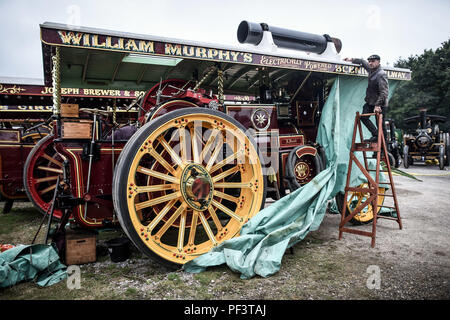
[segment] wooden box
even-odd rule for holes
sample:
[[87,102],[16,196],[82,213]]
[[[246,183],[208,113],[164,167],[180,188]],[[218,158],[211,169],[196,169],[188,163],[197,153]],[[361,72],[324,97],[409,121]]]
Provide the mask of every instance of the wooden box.
[[96,235],[91,233],[84,233],[67,231],[66,236],[66,244],[65,261],[66,265],[82,264],[87,263],[96,262]]
[[92,135],[92,130],[93,120],[86,120],[70,121],[66,120],[62,121],[61,134],[62,139],[91,139]]
[[77,104],[61,104],[61,117],[79,117],[79,105]]

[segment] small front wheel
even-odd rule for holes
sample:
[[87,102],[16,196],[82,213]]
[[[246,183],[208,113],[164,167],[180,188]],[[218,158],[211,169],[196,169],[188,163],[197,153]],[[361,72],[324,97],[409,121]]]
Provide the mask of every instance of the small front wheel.
[[409,146],[407,145],[405,145],[403,151],[403,163],[405,168],[409,168],[410,161],[409,158]]
[[[340,213],[342,214],[343,206],[346,205],[346,216],[350,215],[360,204],[364,202],[370,197],[370,193],[356,192],[349,192],[347,198],[348,199],[344,199],[345,193],[338,193],[335,198],[337,207]],[[374,212],[372,204],[368,204],[365,208],[356,214],[350,221],[353,225],[357,225],[368,224],[372,222],[374,217]],[[378,194],[379,194],[377,203],[378,207],[377,212],[378,214],[384,202],[384,195],[386,191],[386,188],[378,187]],[[368,183],[364,183],[359,186],[359,188],[368,188]]]

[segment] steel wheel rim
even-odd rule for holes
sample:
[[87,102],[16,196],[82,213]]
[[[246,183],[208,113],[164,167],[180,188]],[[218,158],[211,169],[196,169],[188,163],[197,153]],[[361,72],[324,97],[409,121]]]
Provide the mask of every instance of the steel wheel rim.
[[[134,157],[127,178],[127,205],[133,228],[143,244],[163,259],[179,264],[183,264],[208,251],[222,242],[237,235],[244,224],[260,210],[264,192],[262,170],[256,150],[244,132],[232,123],[218,116],[193,113],[177,117],[156,128],[142,143]],[[190,186],[181,178],[186,175],[191,178],[185,171],[192,167],[200,172],[201,168],[208,173],[211,188],[207,196],[208,200],[205,207],[200,208],[187,201]],[[146,168],[142,165],[149,158],[154,161],[152,166]],[[179,152],[175,151],[174,141],[179,141]],[[142,175],[146,177],[146,185],[141,185]],[[229,181],[231,176],[236,180],[238,175],[237,181]],[[147,209],[151,213],[144,218]],[[218,156],[226,151],[226,155]]]

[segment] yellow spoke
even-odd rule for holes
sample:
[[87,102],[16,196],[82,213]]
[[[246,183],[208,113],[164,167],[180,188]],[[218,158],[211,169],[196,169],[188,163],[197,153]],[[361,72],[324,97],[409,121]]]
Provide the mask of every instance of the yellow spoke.
[[239,171],[239,167],[237,166],[234,167],[217,175],[212,178],[212,181],[215,182],[219,181],[223,179],[231,174],[236,172]]
[[222,228],[222,224],[221,224],[219,219],[216,213],[210,205],[208,208],[208,210],[218,231],[220,231]]
[[186,222],[186,210],[184,210],[181,215],[180,218],[180,223],[179,228],[178,239],[177,248],[179,252],[181,252],[183,251],[184,241],[185,230]]
[[220,140],[217,144],[215,149],[208,162],[206,168],[207,171],[209,171],[216,160],[219,154],[222,149],[223,144],[223,140]]
[[175,185],[173,184],[163,184],[159,185],[154,185],[137,187],[136,189],[136,193],[141,193],[154,192],[166,190],[171,190],[175,189]]
[[151,232],[162,219],[167,213],[175,204],[177,201],[178,200],[174,199],[169,202],[166,205],[151,222],[148,227],[148,232]]
[[188,243],[190,245],[194,245],[194,243],[196,231],[198,216],[198,211],[195,211],[194,209],[192,217],[190,230],[189,234]]
[[160,203],[166,202],[171,200],[180,198],[182,194],[178,191],[173,193],[149,200],[139,203],[135,204],[135,208],[137,212],[138,211],[148,207],[153,206]]
[[232,211],[228,208],[214,200],[211,201],[212,205],[219,209],[226,214],[242,223],[242,218],[237,215]]
[[182,161],[181,159],[178,155],[167,142],[166,142],[164,138],[160,137],[158,140],[164,148],[169,154],[172,158],[175,163],[180,166],[182,165]]
[[216,171],[225,165],[226,165],[232,162],[240,156],[240,153],[241,155],[243,151],[241,149],[230,156],[214,165],[210,170],[210,174]]
[[[221,198],[235,203],[239,202],[239,198],[226,194],[217,190],[214,190],[213,195]],[[217,188],[216,184],[215,187]]]
[[46,171],[53,172],[61,174],[63,173],[63,170],[61,169],[52,168],[48,167],[39,166],[36,168],[42,170]]
[[181,205],[172,215],[155,235],[157,238],[161,238],[161,237],[167,230],[175,221],[180,215],[180,214],[186,210],[186,206],[185,204],[181,204]]
[[168,171],[172,174],[174,175],[175,171],[175,170],[162,156],[158,153],[157,153],[155,149],[151,149],[149,152],[152,157],[157,161]]
[[180,151],[181,155],[181,160],[184,162],[188,161],[187,160],[187,154],[186,137],[185,128],[183,127],[181,127],[178,129],[179,135]]
[[167,181],[172,183],[179,184],[179,183],[178,179],[172,176],[167,175],[150,169],[145,168],[139,165],[136,171],[159,179]]
[[35,180],[35,183],[40,183],[49,181],[54,180],[55,180],[59,177],[57,176],[51,176],[47,177],[41,178]]
[[211,132],[211,133],[200,155],[200,159],[198,159],[202,162],[204,160],[205,156],[208,152],[209,151],[219,132],[219,130],[215,129]]
[[40,191],[39,192],[40,195],[42,195],[50,191],[55,189],[56,188],[56,184],[52,185]]
[[200,213],[199,211],[199,217],[200,215],[201,222],[209,238],[213,244],[215,246],[217,243],[217,241],[213,233],[213,232],[210,227],[207,220],[201,211]]
[[60,167],[62,167],[62,163],[53,158],[48,155],[44,153],[43,156],[46,159]]
[[234,188],[238,189],[247,188],[251,188],[252,186],[253,185],[249,182],[244,183],[240,182],[222,182],[220,183],[216,183],[214,184],[214,188]]

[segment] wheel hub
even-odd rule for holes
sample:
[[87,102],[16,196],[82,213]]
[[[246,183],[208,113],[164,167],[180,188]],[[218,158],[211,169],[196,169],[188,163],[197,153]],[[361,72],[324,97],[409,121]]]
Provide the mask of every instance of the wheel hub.
[[204,167],[198,164],[193,163],[186,166],[183,171],[181,177],[181,192],[184,199],[189,206],[193,209],[199,211],[203,211],[207,209],[210,204],[212,200],[213,194],[213,185],[212,180],[209,174]]

